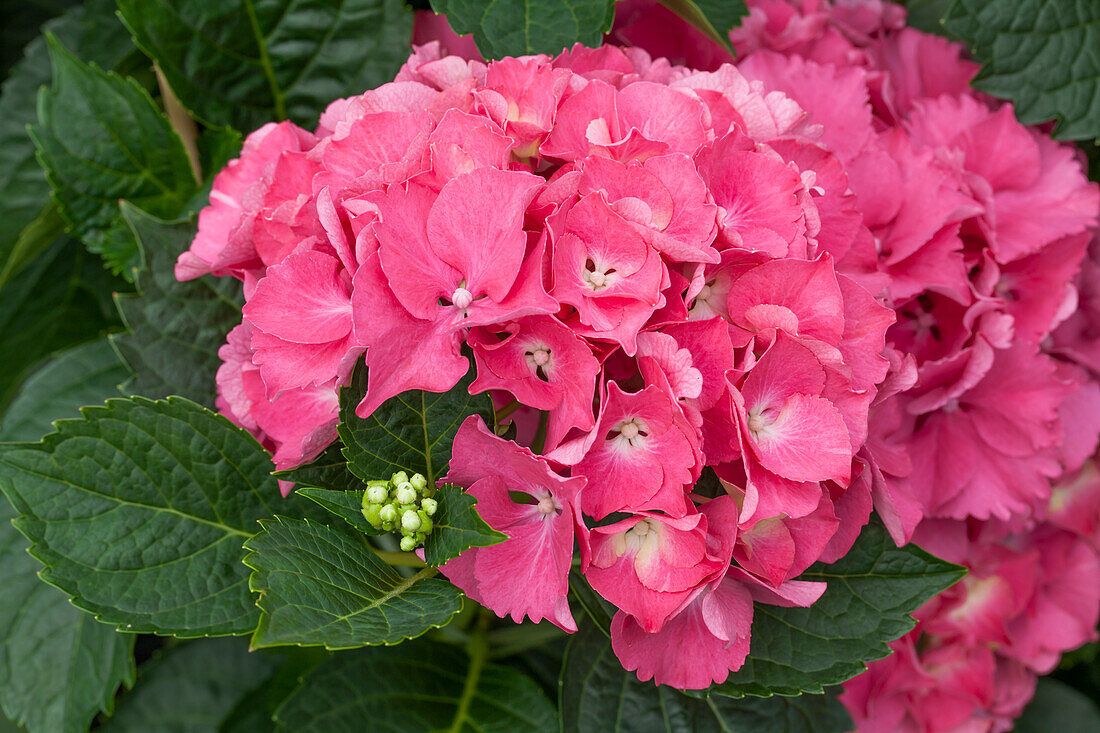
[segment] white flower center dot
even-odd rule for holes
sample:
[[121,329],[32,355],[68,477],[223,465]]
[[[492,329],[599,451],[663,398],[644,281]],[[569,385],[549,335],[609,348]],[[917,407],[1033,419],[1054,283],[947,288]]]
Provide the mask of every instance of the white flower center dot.
[[549,352],[545,349],[538,349],[533,352],[532,356],[534,363],[538,366],[543,366],[547,364],[550,358]]
[[473,296],[470,291],[463,287],[459,287],[454,292],[451,298],[451,302],[458,308],[463,310],[469,307],[473,300]]
[[539,512],[546,515],[550,514],[556,511],[555,501],[549,496],[539,499],[537,506]]

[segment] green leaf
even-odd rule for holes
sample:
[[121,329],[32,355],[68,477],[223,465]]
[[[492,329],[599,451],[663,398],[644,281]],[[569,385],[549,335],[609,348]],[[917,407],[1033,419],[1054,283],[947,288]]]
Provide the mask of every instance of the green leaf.
[[[834,693],[758,699],[734,699],[717,695],[692,698],[669,687],[640,682],[634,673],[624,670],[615,656],[609,639],[592,622],[585,622],[567,647],[560,685],[560,709],[563,733],[598,731],[610,733],[683,733],[689,731],[696,733],[841,733],[852,729],[851,719]],[[669,649],[668,654],[677,654],[677,649]]]
[[70,604],[64,594],[42,582],[37,575],[40,565],[26,552],[27,543],[10,523],[16,512],[8,502],[0,498],[0,604],[0,702],[6,715],[32,733],[64,733],[86,731],[98,711],[111,712],[116,691],[120,684],[132,685],[134,680],[133,635],[119,633],[95,620]]
[[355,416],[355,407],[366,392],[367,370],[362,364],[356,370],[349,386],[341,389],[339,433],[344,443],[343,451],[352,473],[364,481],[386,479],[399,470],[422,473],[431,485],[445,473],[450,459],[453,439],[461,422],[469,415],[478,414],[491,426],[493,418],[491,402],[486,395],[470,395],[467,388],[472,381],[472,371],[447,393],[433,393],[414,390],[402,393],[386,401],[365,420]]
[[390,648],[373,648],[337,655],[306,677],[299,689],[277,710],[278,731],[298,733],[359,733],[367,723],[372,730],[507,733],[556,733],[558,728],[554,707],[534,682],[516,670],[471,659],[451,645],[417,641]]
[[615,608],[595,592],[579,569],[571,569],[569,575],[570,592],[589,618],[605,637],[610,638],[610,628]]
[[125,199],[155,216],[168,217],[177,216],[198,188],[181,140],[144,89],[134,81],[80,61],[53,36],[46,37],[53,71],[53,87],[40,93],[38,103],[39,124],[30,130],[56,199],[72,233],[84,241],[91,251],[100,253],[113,271],[127,274],[139,262],[139,253],[131,233],[119,217],[118,200]]
[[1017,721],[1014,729],[1015,733],[1045,733],[1051,731],[1062,731],[1071,732],[1100,730],[1100,709],[1095,701],[1079,691],[1057,680],[1045,677],[1038,680],[1035,696]]
[[361,488],[364,483],[348,470],[347,461],[344,457],[341,443],[337,441],[331,445],[311,463],[292,469],[277,471],[273,474],[277,479],[294,482],[298,485],[336,491],[347,491]]
[[544,0],[540,2],[525,0],[431,0],[432,9],[438,14],[445,14],[452,29],[460,35],[472,33],[479,51],[487,59],[543,53],[554,55],[578,42],[588,46],[599,46],[604,33],[610,31],[614,15],[614,0]]
[[748,14],[748,10],[743,0],[659,0],[662,4],[707,35],[732,53],[735,52],[729,39],[729,32],[740,25],[742,18]]
[[273,730],[275,710],[296,690],[305,676],[318,666],[331,658],[332,653],[317,647],[307,648],[285,647],[266,653],[282,658],[282,663],[278,670],[246,696],[240,699],[234,709],[223,719],[218,733],[269,733]]
[[313,501],[333,514],[341,518],[348,524],[364,534],[375,536],[387,533],[372,526],[362,514],[362,504],[363,490],[355,490],[345,491],[321,489],[307,487],[298,489],[296,493]]
[[929,33],[945,35],[943,21],[953,0],[907,0],[903,3],[908,13],[907,20],[908,25]]
[[434,497],[438,503],[438,513],[433,519],[433,528],[425,543],[425,561],[431,566],[439,566],[470,548],[491,546],[507,540],[508,536],[491,528],[480,516],[476,509],[477,499],[457,486],[447,483],[439,487]]
[[1055,138],[1076,140],[1100,138],[1100,56],[1095,52],[1100,45],[1100,3],[1062,0],[958,0],[949,9],[945,22],[946,29],[966,42],[971,52],[984,66],[973,83],[976,88],[997,97],[1014,101],[1016,115],[1024,124],[1035,124],[1054,119],[1058,121],[1054,131]]
[[437,571],[429,567],[410,577],[404,577],[377,558],[365,544],[329,527],[306,521],[278,517],[261,523],[264,531],[248,540],[245,547],[250,551],[244,562],[253,569],[251,588],[261,594],[258,604],[263,613],[251,643],[254,648],[288,644],[322,645],[330,649],[346,649],[371,644],[394,644],[446,624],[461,607],[462,594],[448,582],[430,577]]
[[8,404],[20,383],[40,360],[57,351],[101,337],[110,329],[117,328],[119,324],[110,302],[110,290],[123,283],[114,279],[102,268],[98,259],[88,254],[78,241],[62,237],[24,269],[19,276],[0,288],[0,411]]
[[726,696],[819,693],[825,686],[838,684],[864,671],[866,663],[889,655],[887,643],[909,632],[916,624],[908,614],[965,575],[965,569],[939,559],[911,544],[898,549],[878,521],[866,525],[849,554],[832,565],[816,564],[800,576],[800,580],[828,582],[828,590],[811,608],[788,608],[759,604],[755,605],[750,654],[742,668],[712,690]]
[[128,376],[128,372],[106,339],[102,339],[68,349],[49,361],[24,382],[0,423],[0,441],[34,441],[51,431],[52,420],[74,417],[82,406],[100,403],[109,398],[119,396],[118,385]]
[[221,724],[241,699],[260,684],[278,668],[278,657],[262,653],[250,653],[246,643],[239,639],[204,639],[181,644],[167,650],[140,668],[135,688],[120,700],[116,712],[98,730],[104,733],[144,733],[150,731],[165,733],[218,733]]
[[400,0],[220,0],[118,0],[120,14],[138,44],[157,63],[183,105],[207,124],[251,130],[273,119],[290,119],[311,126],[330,101],[390,82],[409,53],[413,12]]
[[278,488],[269,474],[271,458],[253,438],[221,416],[179,397],[157,402],[138,397],[109,400],[105,406],[84,408],[81,419],[58,421],[57,430],[36,444],[0,444],[0,487],[22,515],[15,526],[32,541],[31,554],[45,565],[40,577],[71,595],[76,605],[125,630],[189,637],[248,633],[255,628],[259,615],[247,585],[248,570],[241,562],[243,540],[257,530],[256,520],[274,513],[268,501],[278,500]]
[[136,279],[141,294],[119,296],[115,302],[130,332],[112,337],[112,342],[136,377],[123,387],[132,393],[152,397],[179,395],[213,408],[216,396],[215,373],[221,362],[217,354],[229,330],[241,320],[240,284],[231,278],[205,278],[179,283],[174,276],[174,264],[178,254],[188,247],[196,230],[193,224],[185,222],[167,223],[156,219],[125,203],[121,210],[141,244],[146,266]]
[[[63,227],[58,228],[56,207],[49,216],[50,190],[45,174],[35,157],[35,147],[27,131],[27,126],[37,121],[36,102],[39,88],[50,81],[50,68],[45,39],[40,36],[26,47],[24,57],[9,73],[0,93],[0,273],[1,286],[35,255],[50,244]],[[138,53],[115,14],[115,3],[111,0],[89,0],[46,24],[44,29],[54,34],[80,57],[93,61],[105,68],[116,68],[126,59]],[[31,15],[35,20],[31,37],[39,35],[37,25],[43,18],[27,12],[26,3],[20,3],[19,11],[5,14],[4,31],[16,25],[17,20]],[[12,253],[22,236],[21,252],[18,258],[12,259]],[[23,44],[8,45],[5,41],[3,49],[17,52]]]

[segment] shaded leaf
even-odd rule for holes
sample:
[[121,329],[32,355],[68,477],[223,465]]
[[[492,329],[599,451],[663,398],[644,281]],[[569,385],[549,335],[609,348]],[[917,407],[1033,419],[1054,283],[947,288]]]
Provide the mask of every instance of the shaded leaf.
[[108,330],[119,327],[119,322],[110,301],[111,290],[122,283],[103,270],[97,257],[89,255],[78,241],[62,237],[24,269],[19,276],[0,289],[0,410],[8,404],[18,386],[40,360],[57,351],[104,336]]
[[944,35],[945,31],[943,21],[953,0],[906,0],[904,4],[908,14],[906,22],[911,26],[929,33]]
[[112,710],[116,691],[121,684],[132,685],[134,680],[133,646],[134,636],[117,632],[74,607],[63,593],[41,581],[37,574],[40,564],[27,553],[27,542],[10,523],[16,513],[7,500],[0,499],[0,608],[0,704],[8,717],[24,726],[31,733],[64,733],[86,731],[97,712]]
[[447,483],[439,487],[434,496],[438,504],[438,511],[433,520],[433,529],[425,541],[425,561],[431,566],[439,566],[472,547],[487,547],[507,540],[508,536],[493,529],[481,518],[476,509],[477,499],[458,486]]
[[339,432],[344,445],[343,451],[351,472],[362,480],[385,480],[399,470],[422,473],[431,485],[445,473],[450,459],[453,439],[461,422],[470,414],[480,414],[490,426],[493,418],[491,403],[486,394],[470,395],[467,389],[473,378],[472,370],[450,392],[432,393],[415,390],[402,393],[386,401],[365,420],[355,416],[355,408],[366,392],[367,370],[361,363],[353,375],[351,384],[340,391],[340,419]]
[[174,276],[174,264],[178,254],[188,247],[195,232],[194,224],[183,222],[168,223],[156,219],[124,202],[122,212],[141,244],[146,267],[137,277],[139,294],[118,296],[116,304],[130,333],[112,336],[112,342],[136,377],[123,387],[131,393],[151,397],[178,395],[213,408],[216,395],[215,374],[221,362],[217,354],[228,333],[241,319],[241,287],[235,279],[206,277],[179,283]]
[[[692,697],[669,687],[640,682],[634,673],[624,670],[613,653],[610,639],[588,620],[570,641],[565,654],[560,685],[560,709],[563,733],[598,731],[610,733],[683,733],[689,731],[701,733],[841,733],[852,729],[851,719],[835,694],[808,694],[795,697],[746,698],[734,699],[717,695]],[[669,649],[668,654],[677,654],[677,649]]]
[[40,577],[71,595],[76,605],[123,629],[188,637],[247,633],[255,628],[259,614],[247,585],[248,570],[241,562],[243,540],[257,530],[256,519],[272,515],[279,490],[269,474],[270,457],[250,435],[231,424],[227,419],[179,397],[157,402],[138,397],[110,400],[105,406],[84,408],[81,419],[58,421],[57,430],[37,444],[0,444],[0,487],[21,514],[15,526],[32,541],[31,554],[45,565]]
[[216,3],[202,0],[118,0],[120,14],[140,47],[157,63],[183,105],[205,123],[249,131],[273,119],[289,119],[311,126],[330,101],[390,82],[410,51],[412,12],[401,0],[224,0]]
[[168,217],[178,215],[198,188],[181,140],[144,89],[134,81],[80,61],[53,36],[46,37],[53,74],[53,86],[40,92],[38,103],[39,124],[30,130],[56,199],[72,233],[84,241],[91,251],[100,253],[115,272],[129,274],[139,261],[139,253],[132,234],[119,217],[118,200],[125,199],[155,216]]
[[1062,0],[959,0],[950,6],[945,22],[947,31],[964,40],[975,58],[983,64],[973,83],[975,87],[994,96],[1013,100],[1017,117],[1025,124],[1036,124],[1057,119],[1053,137],[1074,140],[1100,138],[1100,55],[1095,51],[1100,45],[1100,3]]
[[1057,680],[1043,677],[1039,679],[1034,697],[1017,721],[1014,729],[1015,733],[1045,733],[1049,731],[1100,731],[1100,709],[1095,701],[1079,691]]
[[306,677],[302,685],[277,711],[278,730],[297,733],[360,733],[366,720],[377,730],[482,732],[487,733],[550,733],[559,730],[553,706],[536,684],[518,671],[494,664],[474,663],[455,646],[417,641],[390,648],[374,648],[338,655]]
[[889,655],[887,643],[909,632],[916,624],[909,615],[931,597],[957,582],[965,573],[965,569],[936,558],[912,544],[898,549],[878,521],[866,525],[848,555],[831,565],[816,564],[800,576],[801,580],[828,582],[828,590],[811,608],[788,608],[759,604],[755,605],[750,654],[743,667],[730,675],[727,681],[710,689],[721,694],[740,695],[797,694],[801,692],[821,692],[825,686],[838,684],[862,672],[866,663]]
[[228,638],[191,641],[163,651],[159,656],[141,666],[135,688],[120,699],[116,713],[98,729],[104,733],[144,733],[151,730],[160,733],[217,733],[222,722],[242,699],[276,670],[280,661],[277,657],[261,653],[250,653],[245,640]]
[[4,415],[0,428],[0,441],[33,441],[52,431],[52,420],[75,417],[82,406],[101,403],[109,397],[119,397],[118,385],[130,374],[105,338],[63,351],[44,365],[25,381]]
[[324,525],[278,517],[261,523],[264,530],[247,541],[245,563],[253,569],[251,588],[261,594],[258,604],[263,613],[251,643],[254,648],[285,644],[322,645],[331,649],[345,649],[371,644],[394,644],[446,624],[461,607],[462,594],[448,582],[431,577],[436,571],[430,567],[406,579],[376,557],[366,544]]
[[[50,82],[50,68],[45,39],[38,36],[26,47],[24,56],[7,76],[0,93],[0,274],[0,286],[16,273],[39,252],[46,248],[64,228],[55,208],[48,215],[50,187],[44,172],[35,157],[35,148],[26,128],[37,121],[36,102],[40,87]],[[94,62],[104,68],[116,68],[126,59],[139,55],[124,27],[116,18],[114,0],[88,0],[46,24],[43,28],[54,34],[80,57]],[[59,0],[45,3],[19,3],[19,10],[6,13],[3,28],[4,35],[25,23],[32,39],[39,34],[38,25],[46,17],[33,11],[35,5],[44,9],[48,4],[50,13],[70,2]],[[0,45],[5,53],[18,53],[25,44],[18,42],[11,45],[6,41]],[[22,232],[23,236],[19,254],[14,260],[11,255]],[[44,219],[32,230],[29,226],[40,218]]]
[[445,14],[452,29],[460,35],[472,33],[479,51],[487,59],[543,53],[555,55],[576,43],[592,46],[600,45],[604,33],[610,31],[614,15],[614,0],[545,0],[538,2],[523,0],[431,0],[432,9],[439,14]]

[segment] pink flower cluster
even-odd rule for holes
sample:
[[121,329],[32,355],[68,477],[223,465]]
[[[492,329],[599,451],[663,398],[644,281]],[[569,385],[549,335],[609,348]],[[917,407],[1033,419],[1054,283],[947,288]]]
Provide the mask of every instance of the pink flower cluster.
[[[442,568],[451,581],[497,614],[577,628],[566,599],[573,558],[590,585],[617,608],[611,631],[614,651],[642,679],[690,689],[721,681],[746,660],[754,603],[808,606],[825,586],[796,579],[812,562],[844,556],[874,507],[899,545],[913,537],[974,570],[966,582],[929,603],[896,654],[850,684],[845,699],[862,730],[943,730],[975,720],[996,726],[1025,702],[1035,675],[1092,634],[1100,598],[1081,597],[1052,632],[1051,621],[1069,583],[1099,569],[1100,476],[1091,460],[1100,430],[1100,390],[1090,369],[1100,368],[1100,264],[1081,266],[1100,202],[1073,149],[1016,122],[1011,110],[968,89],[976,67],[945,41],[903,27],[904,11],[886,2],[764,1],[732,37],[743,54],[735,66],[718,45],[705,46],[654,3],[622,3],[613,39],[648,46],[683,66],[629,45],[489,62],[444,53],[436,41],[417,48],[394,82],[330,105],[313,133],[284,122],[251,133],[240,156],[218,176],[192,248],[179,259],[176,276],[231,275],[245,282],[244,318],[220,352],[219,409],[269,447],[280,469],[312,461],[336,436],[337,390],[362,358],[370,369],[362,418],[405,390],[449,391],[473,368],[471,391],[493,397],[499,426],[471,417],[457,431],[447,480],[468,488],[485,520],[510,540],[468,551]],[[940,716],[923,708],[948,695]]]
[[[1086,257],[1100,205],[1097,187],[1085,180],[1081,156],[1071,146],[1054,143],[1044,130],[1019,125],[1010,106],[976,93],[968,85],[978,67],[965,59],[963,47],[904,26],[904,9],[879,0],[753,0],[743,26],[731,34],[745,78],[788,94],[823,128],[821,140],[842,161],[873,246],[854,250],[838,264],[898,314],[887,335],[898,394],[872,405],[865,453],[873,478],[876,508],[899,542],[910,538],[938,555],[971,568],[968,578],[919,610],[919,627],[893,645],[897,652],[847,684],[844,700],[861,731],[1007,731],[1034,691],[1035,677],[1053,670],[1062,652],[1095,638],[1100,596],[1100,477],[1093,459],[1100,430],[1100,305],[1099,249]],[[612,36],[622,42],[662,44],[662,52],[704,69],[727,60],[719,47],[687,29],[668,32],[676,19],[652,3],[630,2]]]

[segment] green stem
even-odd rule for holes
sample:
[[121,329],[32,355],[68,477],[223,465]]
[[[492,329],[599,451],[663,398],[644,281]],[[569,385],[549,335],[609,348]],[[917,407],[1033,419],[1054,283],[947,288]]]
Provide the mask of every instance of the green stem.
[[244,0],[245,9],[248,15],[252,31],[257,43],[261,66],[272,93],[274,109],[276,117],[279,121],[285,120],[287,116],[284,94],[280,88],[274,74],[274,70],[267,47],[267,42],[261,30],[252,0]]
[[495,423],[498,425],[504,420],[515,412],[520,406],[519,400],[513,400],[513,401],[505,405],[495,412]]
[[372,551],[382,560],[390,565],[426,568],[426,563],[423,561],[412,552],[391,551],[381,550],[371,547]]
[[476,693],[480,675],[488,656],[489,647],[487,629],[492,617],[492,613],[482,608],[479,616],[476,627],[472,633],[467,648],[469,659],[469,665],[463,690],[449,733],[460,733],[467,718],[470,705]]

